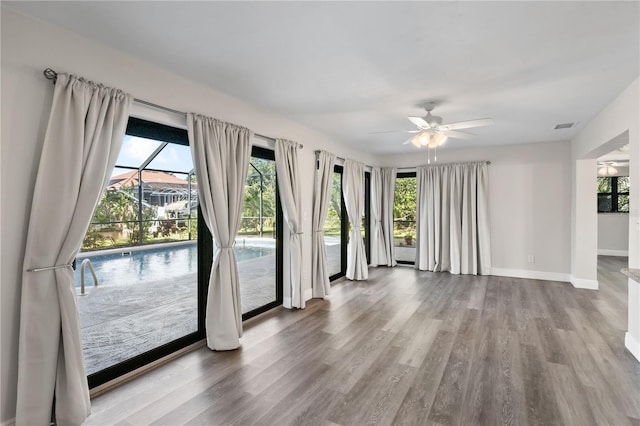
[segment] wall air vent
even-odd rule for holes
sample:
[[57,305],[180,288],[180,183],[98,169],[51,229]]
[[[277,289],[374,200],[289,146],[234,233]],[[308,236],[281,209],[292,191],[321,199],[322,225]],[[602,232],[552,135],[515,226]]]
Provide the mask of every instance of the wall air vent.
[[565,129],[573,127],[576,124],[574,123],[562,123],[564,124],[560,124],[556,125],[554,129],[556,130],[561,129]]

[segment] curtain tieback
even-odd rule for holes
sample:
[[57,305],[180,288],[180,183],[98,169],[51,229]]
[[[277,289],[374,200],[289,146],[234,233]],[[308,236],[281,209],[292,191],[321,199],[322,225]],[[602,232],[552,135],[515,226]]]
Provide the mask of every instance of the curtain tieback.
[[304,233],[302,232],[298,232],[294,233],[291,234],[295,235],[301,235]]
[[218,246],[219,249],[233,249],[233,246]]
[[65,264],[63,265],[59,265],[46,267],[42,267],[27,269],[27,272],[40,272],[50,270],[60,269],[70,267],[68,268],[72,268],[72,264]]

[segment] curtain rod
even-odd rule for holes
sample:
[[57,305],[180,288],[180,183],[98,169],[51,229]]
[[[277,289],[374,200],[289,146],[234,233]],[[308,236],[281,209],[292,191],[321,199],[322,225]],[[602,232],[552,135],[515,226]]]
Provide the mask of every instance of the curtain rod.
[[[336,156],[335,159],[336,160],[345,161],[347,160],[341,157]],[[317,156],[321,151],[322,150],[317,150],[314,152],[316,155]]]
[[463,161],[465,162],[460,162],[454,163],[456,162],[429,164],[431,165],[422,165],[407,167],[398,167],[397,170],[398,172],[403,171],[415,171],[419,167],[430,166],[447,165],[462,164],[481,163],[485,163],[490,166],[491,162],[492,161]]
[[[133,99],[137,103],[168,112],[186,117],[188,113],[181,111],[170,108],[137,98]],[[46,68],[43,72],[44,76],[49,80],[53,81],[54,85],[56,82],[58,73],[54,70],[50,68]],[[275,142],[275,138],[274,138],[256,133],[254,133],[254,137],[255,136],[265,139],[271,142]],[[299,144],[301,149],[304,147],[303,144]]]
[[[405,170],[414,171],[418,168],[416,167],[422,167],[420,166],[415,166],[411,167],[403,167],[397,168],[397,171]],[[463,164],[461,163],[442,163],[438,165],[459,164]],[[341,157],[336,156],[336,160],[345,161],[345,159]],[[320,150],[316,150],[315,152],[316,156],[322,151]],[[489,165],[491,164],[491,161],[484,161],[488,166]],[[375,167],[373,166],[366,166],[369,167]],[[379,167],[385,167],[383,166],[376,166]],[[483,162],[483,161],[479,161],[479,162]],[[474,162],[470,162],[468,163],[472,163]],[[466,163],[468,162],[463,162]]]

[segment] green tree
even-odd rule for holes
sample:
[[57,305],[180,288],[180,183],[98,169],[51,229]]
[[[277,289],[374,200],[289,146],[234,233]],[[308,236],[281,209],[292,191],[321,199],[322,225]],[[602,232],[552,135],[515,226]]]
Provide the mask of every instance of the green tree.
[[394,219],[411,222],[415,222],[416,218],[416,177],[411,177],[409,178],[400,178],[396,179],[394,206]]
[[[275,162],[270,160],[256,158],[252,158],[247,177],[244,194],[242,218],[240,226],[240,232],[245,233],[258,233],[260,230],[260,224],[261,202],[262,204],[262,213],[263,227],[266,232],[272,232],[275,223],[276,201],[276,175]],[[261,183],[262,185],[262,198],[261,195]]]

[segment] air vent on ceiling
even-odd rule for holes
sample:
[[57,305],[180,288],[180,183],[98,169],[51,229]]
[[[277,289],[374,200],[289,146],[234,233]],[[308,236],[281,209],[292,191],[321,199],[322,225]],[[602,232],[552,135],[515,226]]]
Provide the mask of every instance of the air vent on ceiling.
[[556,130],[561,129],[565,129],[573,127],[575,123],[562,123],[564,124],[560,124],[556,125],[554,129]]

